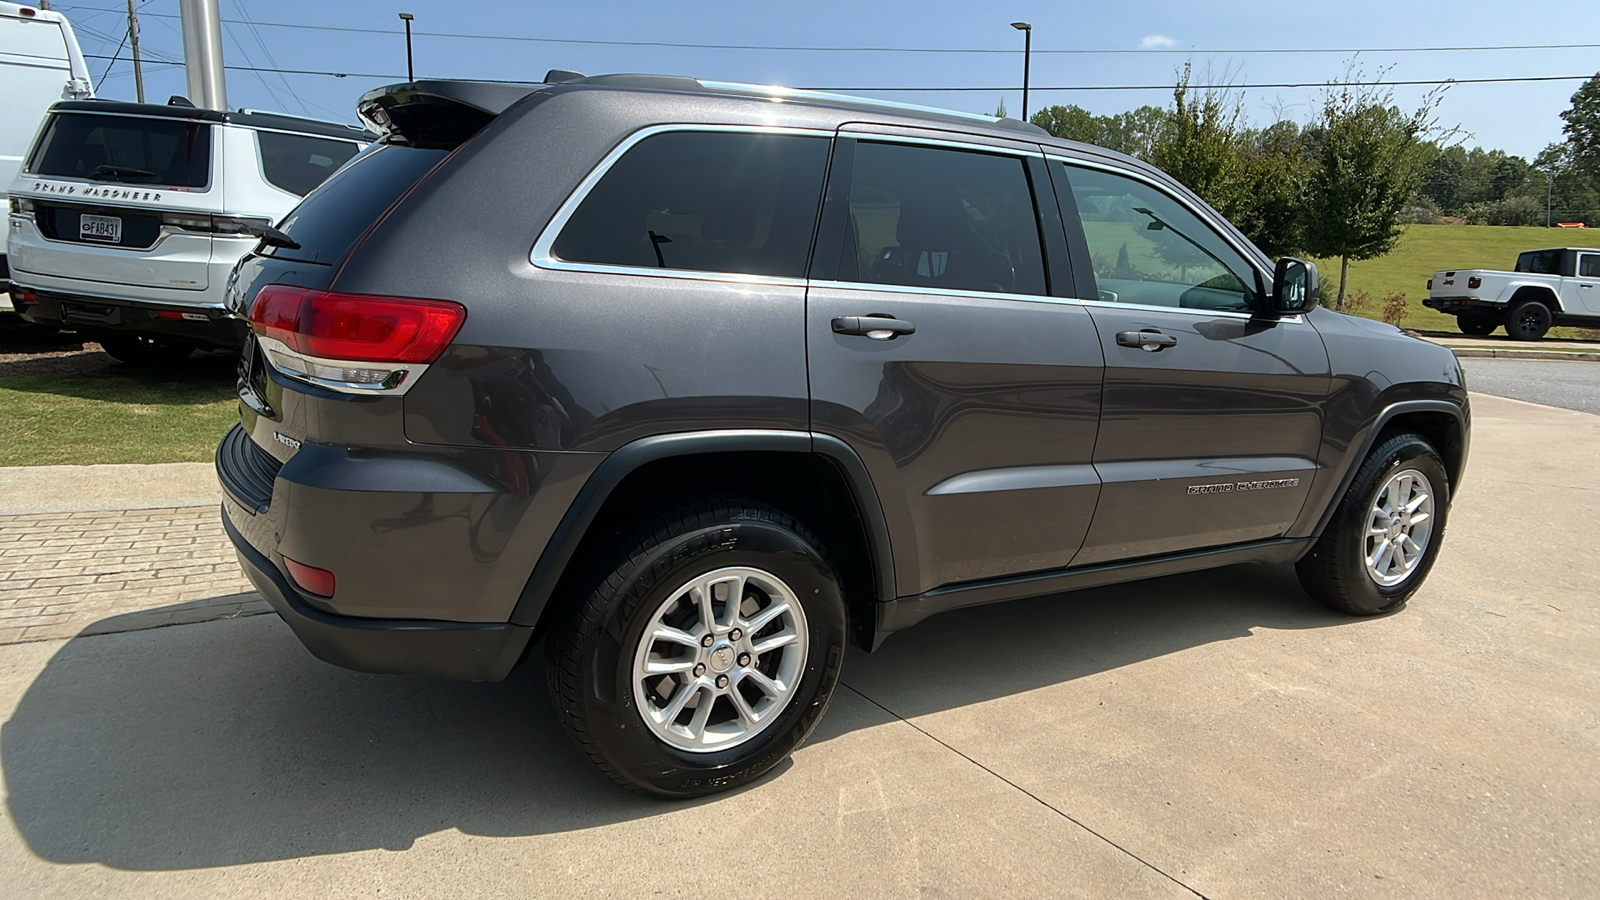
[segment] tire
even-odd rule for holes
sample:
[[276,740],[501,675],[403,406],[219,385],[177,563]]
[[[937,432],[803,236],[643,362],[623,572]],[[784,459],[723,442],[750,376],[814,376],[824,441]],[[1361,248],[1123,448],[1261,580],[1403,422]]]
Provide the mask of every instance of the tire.
[[1457,317],[1459,330],[1465,334],[1476,336],[1486,336],[1492,333],[1501,323],[1497,317],[1489,316],[1469,316],[1464,314]]
[[[695,797],[740,787],[760,777],[797,748],[821,719],[838,681],[845,653],[847,617],[841,581],[817,539],[793,518],[764,504],[740,499],[713,499],[683,505],[642,525],[618,543],[615,554],[593,568],[587,586],[549,637],[546,674],[553,704],[565,729],[603,773],[633,791],[671,798]],[[711,598],[711,648],[698,643],[706,624],[695,586]],[[737,619],[723,598],[734,578],[743,578]],[[663,624],[679,630],[688,642],[645,638]],[[774,618],[743,635],[733,631],[770,613]],[[759,671],[770,685],[788,691],[778,698],[749,672]],[[733,693],[760,719],[741,717]],[[787,638],[783,646],[750,652]]]
[[190,345],[142,335],[101,336],[98,341],[104,351],[116,359],[130,366],[156,366],[176,363],[190,356],[194,348]]
[[1549,330],[1553,323],[1553,314],[1549,307],[1539,300],[1524,300],[1512,306],[1506,318],[1505,325],[1506,332],[1512,339],[1529,341],[1541,339]]
[[[1450,487],[1444,466],[1435,448],[1416,433],[1403,432],[1384,436],[1365,460],[1317,543],[1295,566],[1302,586],[1314,597],[1330,607],[1355,615],[1370,616],[1396,610],[1422,585],[1442,543],[1450,504]],[[1390,524],[1379,505],[1393,506],[1390,485],[1407,496],[1406,506],[1418,499],[1413,492],[1419,483],[1429,499],[1416,508],[1429,516],[1410,526]],[[1410,551],[1409,567],[1402,568],[1400,559],[1378,555],[1378,565],[1368,566],[1369,553],[1380,551],[1385,541],[1394,542],[1397,531],[1411,541],[1402,545],[1401,557]],[[1385,535],[1369,535],[1369,525],[1389,528]],[[1404,486],[1407,473],[1413,475],[1410,489]]]

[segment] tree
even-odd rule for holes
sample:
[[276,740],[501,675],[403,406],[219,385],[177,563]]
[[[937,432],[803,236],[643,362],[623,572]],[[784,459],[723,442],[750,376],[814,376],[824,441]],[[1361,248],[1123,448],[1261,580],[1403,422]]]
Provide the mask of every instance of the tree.
[[1555,221],[1578,221],[1593,225],[1600,216],[1600,72],[1586,82],[1571,97],[1571,108],[1561,113],[1565,138],[1563,143],[1550,145],[1539,157],[1534,166],[1551,175],[1550,196]]
[[1197,93],[1190,88],[1191,66],[1185,64],[1174,90],[1174,105],[1168,113],[1168,122],[1152,149],[1152,163],[1195,192],[1230,220],[1241,203],[1244,178],[1241,170],[1239,124],[1242,113],[1239,99],[1220,90],[1210,89]]
[[1308,207],[1304,236],[1306,248],[1316,256],[1341,258],[1340,275],[1335,308],[1343,309],[1349,260],[1371,259],[1390,252],[1403,233],[1402,214],[1417,193],[1430,155],[1426,140],[1439,133],[1433,114],[1440,96],[1432,93],[1417,112],[1407,114],[1394,105],[1391,91],[1354,86],[1360,73],[1352,71],[1346,83],[1329,85],[1317,125],[1321,144],[1307,185]]
[[1167,112],[1157,107],[1146,106],[1130,111],[1107,116],[1096,115],[1077,105],[1054,105],[1036,112],[1029,120],[1056,137],[1091,144],[1149,161],[1151,151],[1167,121]]

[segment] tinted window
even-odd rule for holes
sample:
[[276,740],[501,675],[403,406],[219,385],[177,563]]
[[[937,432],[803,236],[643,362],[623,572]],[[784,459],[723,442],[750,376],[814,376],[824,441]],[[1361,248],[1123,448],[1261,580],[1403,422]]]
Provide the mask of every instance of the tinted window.
[[1144,182],[1108,172],[1053,163],[1055,170],[1070,185],[1088,245],[1101,300],[1159,306],[1247,311],[1254,306],[1255,276],[1251,265],[1211,227],[1166,193]]
[[568,261],[613,265],[797,277],[804,275],[820,199],[829,143],[826,137],[701,132],[664,133],[644,139],[615,163],[582,201],[552,246],[553,256]]
[[132,184],[200,188],[208,184],[210,169],[211,125],[185,120],[87,114],[60,114],[53,116],[30,161],[29,170],[33,174]]
[[257,139],[264,177],[272,185],[300,196],[308,194],[342,165],[355,155],[359,148],[355,143],[325,138],[263,131],[257,131]]
[[861,142],[857,147],[851,183],[849,237],[856,253],[844,252],[840,280],[955,290],[1032,294],[1046,294],[1042,246],[1024,161],[1016,157],[888,143]]
[[1559,249],[1531,251],[1521,253],[1518,258],[1515,271],[1524,273],[1557,275],[1561,274],[1561,266],[1563,251]]
[[1600,278],[1600,254],[1585,254],[1580,256],[1579,261],[1578,271],[1579,276],[1587,278]]
[[302,246],[298,249],[265,248],[271,255],[331,264],[339,259],[374,221],[409,188],[437,164],[449,152],[441,149],[421,149],[390,145],[372,145],[368,150],[313,191],[286,217],[280,227]]

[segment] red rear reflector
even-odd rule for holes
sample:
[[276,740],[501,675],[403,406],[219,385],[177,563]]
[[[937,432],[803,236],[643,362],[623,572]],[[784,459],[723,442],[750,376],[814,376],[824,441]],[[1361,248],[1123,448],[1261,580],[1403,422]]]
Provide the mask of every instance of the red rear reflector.
[[276,339],[298,352],[310,356],[342,361],[428,364],[434,361],[455,336],[466,316],[465,307],[450,301],[371,296],[311,290],[282,285],[270,285],[260,290],[250,308],[251,327],[259,334]]
[[335,589],[335,577],[330,571],[301,563],[287,557],[282,557],[290,576],[297,586],[310,593],[325,597],[333,597]]

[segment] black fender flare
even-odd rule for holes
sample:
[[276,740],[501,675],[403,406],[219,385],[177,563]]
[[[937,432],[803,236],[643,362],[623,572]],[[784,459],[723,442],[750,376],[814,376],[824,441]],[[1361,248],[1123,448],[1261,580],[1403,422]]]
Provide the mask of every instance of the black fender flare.
[[864,526],[877,600],[895,598],[894,561],[887,522],[877,493],[863,460],[845,441],[833,436],[800,431],[766,430],[719,430],[658,435],[635,440],[611,452],[591,474],[563,516],[534,567],[510,617],[511,624],[535,627],[593,520],[612,493],[630,473],[649,463],[673,457],[726,452],[779,452],[822,456],[835,465],[843,476]]
[[[1340,481],[1307,536],[1319,538],[1351,485],[1362,463],[1371,451],[1386,424],[1398,416],[1409,413],[1428,412],[1448,414],[1455,419],[1461,436],[1461,468],[1464,472],[1470,444],[1470,421],[1467,409],[1453,401],[1436,399],[1420,399],[1394,402],[1384,407],[1365,430],[1360,440],[1358,452],[1351,457],[1352,462],[1340,476]],[[1450,487],[1452,500],[1460,481],[1460,472]]]

